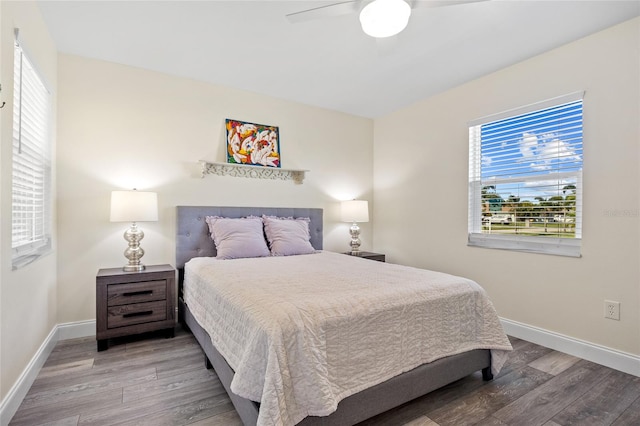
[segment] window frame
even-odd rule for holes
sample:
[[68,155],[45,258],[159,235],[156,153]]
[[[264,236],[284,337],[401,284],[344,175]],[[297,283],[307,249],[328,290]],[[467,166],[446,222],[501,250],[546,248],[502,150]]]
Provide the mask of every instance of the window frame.
[[[483,117],[469,122],[469,165],[468,232],[468,246],[472,246],[521,252],[537,253],[575,257],[581,257],[582,225],[582,208],[583,196],[582,173],[583,158],[581,158],[581,169],[577,171],[543,174],[535,176],[515,178],[505,177],[490,180],[482,178],[482,143],[480,129],[483,125],[536,112],[566,104],[582,101],[582,119],[584,115],[584,91],[580,91]],[[483,211],[482,188],[491,182],[498,184],[516,183],[531,181],[538,179],[544,175],[544,181],[558,181],[558,187],[562,180],[570,177],[575,179],[576,183],[575,196],[575,236],[571,238],[509,234],[494,234],[482,232],[482,215]],[[582,121],[582,132],[584,129],[584,121]]]
[[[53,109],[51,93],[31,57],[18,40],[18,30],[16,29],[14,51],[14,85],[12,137],[12,230],[11,239],[12,269],[16,270],[29,264],[52,251],[52,141],[51,129]],[[27,202],[27,210],[20,209],[18,200]],[[26,231],[17,233],[16,226],[28,227]],[[21,186],[24,177],[30,177],[34,179]],[[23,150],[30,153],[23,156]],[[30,217],[25,220],[25,214]],[[27,89],[26,84],[31,84]]]

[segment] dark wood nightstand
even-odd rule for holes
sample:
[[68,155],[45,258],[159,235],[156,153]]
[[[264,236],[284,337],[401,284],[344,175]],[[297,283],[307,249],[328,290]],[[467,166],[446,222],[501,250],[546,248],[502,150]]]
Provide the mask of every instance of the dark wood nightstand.
[[166,330],[167,337],[173,337],[175,324],[175,269],[170,265],[153,265],[140,272],[126,272],[119,268],[100,269],[96,277],[96,329],[97,351],[108,349],[108,339],[159,330]]
[[385,254],[364,251],[360,251],[356,253],[347,252],[343,254],[360,257],[367,259],[383,262],[385,262]]

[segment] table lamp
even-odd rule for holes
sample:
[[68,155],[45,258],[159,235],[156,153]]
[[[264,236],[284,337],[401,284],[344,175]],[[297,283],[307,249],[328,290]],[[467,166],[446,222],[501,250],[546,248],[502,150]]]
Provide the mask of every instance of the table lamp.
[[360,230],[358,223],[369,222],[368,201],[364,200],[350,200],[341,202],[341,213],[342,221],[352,223],[350,230],[351,240],[350,244],[351,248],[351,254],[358,254],[361,242],[359,238]]
[[131,191],[112,191],[111,196],[111,207],[110,222],[132,222],[131,227],[125,231],[124,238],[128,243],[128,247],[124,252],[124,256],[129,260],[128,264],[123,267],[124,271],[132,272],[145,270],[145,266],[140,261],[144,254],[144,250],[140,246],[140,242],[144,237],[143,231],[137,227],[137,222],[154,221],[158,221],[157,193],[151,192],[138,191],[134,189]]

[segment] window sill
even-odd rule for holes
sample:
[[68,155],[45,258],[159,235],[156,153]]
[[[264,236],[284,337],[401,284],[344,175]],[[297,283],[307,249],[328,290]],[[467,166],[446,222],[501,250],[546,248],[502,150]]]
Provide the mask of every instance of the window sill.
[[17,270],[25,267],[39,259],[53,252],[50,242],[37,248],[24,253],[18,254],[14,254],[14,257],[12,259],[12,270]]
[[522,252],[553,255],[571,257],[581,257],[581,238],[564,238],[540,237],[505,235],[497,235],[470,233],[468,236],[468,246],[507,250],[517,252]]

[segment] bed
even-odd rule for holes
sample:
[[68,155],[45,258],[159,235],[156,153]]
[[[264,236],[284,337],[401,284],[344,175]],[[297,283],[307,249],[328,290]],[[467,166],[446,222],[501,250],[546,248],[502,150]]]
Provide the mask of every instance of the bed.
[[[196,285],[199,281],[206,282],[206,274],[219,274],[216,279],[231,275],[238,283],[238,272],[233,269],[217,270],[222,267],[231,268],[240,265],[257,264],[261,269],[304,268],[319,268],[312,274],[321,276],[323,271],[318,262],[326,262],[337,266],[346,262],[353,262],[353,269],[366,275],[368,270],[374,271],[369,278],[372,282],[402,267],[326,252],[305,255],[253,260],[241,259],[228,262],[205,259],[216,256],[216,248],[211,239],[205,217],[210,216],[237,218],[264,215],[278,217],[309,218],[309,240],[314,250],[322,251],[323,222],[322,209],[225,207],[177,207],[176,264],[179,274],[179,319],[193,333],[206,355],[207,365],[214,368],[245,425],[266,424],[336,425],[352,425],[402,404],[480,370],[485,380],[492,380],[492,373],[500,368],[510,347],[508,340],[501,329],[492,338],[492,345],[488,348],[474,348],[450,351],[450,355],[419,363],[387,377],[376,371],[375,378],[367,376],[368,384],[361,389],[357,385],[339,384],[344,394],[333,395],[333,382],[323,388],[313,383],[305,388],[306,393],[321,389],[329,389],[319,397],[310,396],[310,403],[317,399],[322,400],[326,393],[337,402],[337,407],[304,407],[310,412],[320,413],[300,418],[300,410],[292,409],[292,417],[271,414],[280,403],[262,398],[262,405],[254,400],[261,400],[239,384],[246,374],[244,369],[239,370],[237,380],[232,384],[236,372],[230,365],[252,365],[234,358],[229,351],[233,344],[221,340],[220,328],[215,328],[216,319],[211,319],[205,306],[200,306],[200,301],[207,298],[206,293],[196,293],[207,284]],[[345,346],[351,346],[349,333],[338,333],[346,336],[322,340],[327,353],[338,359],[335,342]],[[260,384],[284,381],[286,389],[306,380],[295,378],[304,376],[299,372],[286,370],[287,374],[274,381],[267,376]],[[250,293],[256,293],[256,301],[269,296],[270,288],[260,288],[256,285]],[[184,291],[185,266],[189,262],[190,295]],[[327,330],[333,330],[332,337],[346,325],[338,323],[334,327],[324,326]],[[377,324],[382,330],[389,321],[383,318]],[[478,284],[462,279],[462,286],[473,286]],[[240,394],[247,394],[246,398],[241,397],[230,389],[235,385]],[[307,340],[300,340],[297,346],[307,348]],[[255,304],[248,309],[264,310],[254,302],[246,301]],[[497,321],[497,316],[489,315],[487,322]],[[303,339],[315,338],[315,333],[307,333]],[[288,339],[282,347],[295,346]],[[377,317],[370,317],[366,322],[375,323]],[[255,348],[272,348],[269,343]],[[412,274],[423,273],[410,267]],[[322,300],[323,294],[312,295]],[[211,300],[221,299],[217,293]],[[348,375],[343,373],[332,381]],[[309,292],[313,292],[314,285],[310,284]],[[220,352],[227,352],[227,358],[223,357]],[[270,353],[261,358],[271,359]],[[471,310],[479,308],[476,302]],[[297,397],[288,399],[298,402]],[[406,350],[400,358],[407,355]],[[353,343],[354,350],[359,348]]]

